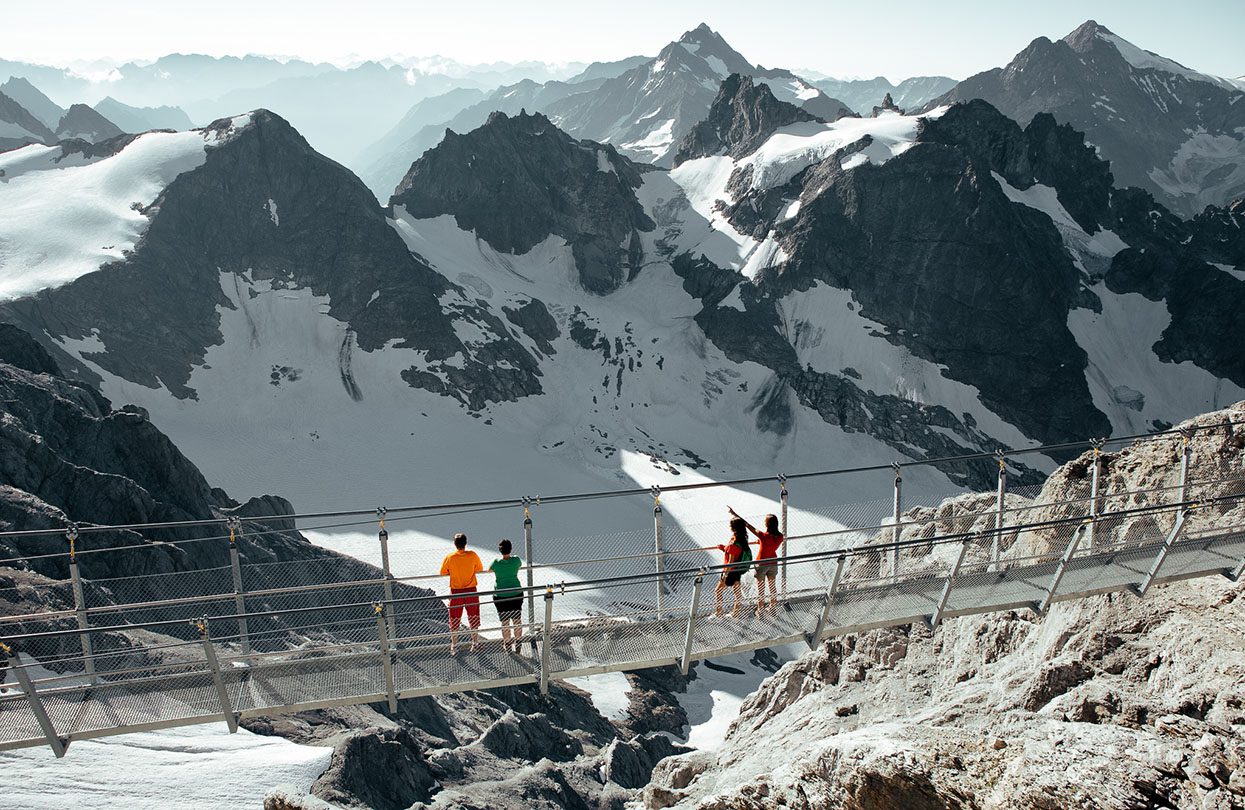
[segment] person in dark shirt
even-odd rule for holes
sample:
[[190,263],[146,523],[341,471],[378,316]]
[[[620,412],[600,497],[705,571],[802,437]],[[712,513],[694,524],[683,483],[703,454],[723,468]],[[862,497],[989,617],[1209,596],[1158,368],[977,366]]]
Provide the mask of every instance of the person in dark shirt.
[[778,549],[784,541],[784,536],[779,530],[779,523],[776,515],[770,514],[765,517],[765,531],[760,531],[738,515],[734,510],[728,507],[729,512],[733,518],[744,521],[746,528],[757,538],[760,547],[756,557],[757,561],[755,571],[758,587],[758,595],[757,616],[761,615],[766,607],[766,592],[768,584],[769,596],[769,609],[772,616],[776,613],[777,603],[777,590],[776,583],[779,566],[777,556]]

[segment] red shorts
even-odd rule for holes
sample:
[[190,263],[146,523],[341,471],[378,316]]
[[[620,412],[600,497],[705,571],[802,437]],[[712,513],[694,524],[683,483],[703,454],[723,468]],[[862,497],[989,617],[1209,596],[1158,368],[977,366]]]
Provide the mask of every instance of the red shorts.
[[480,628],[480,618],[479,597],[475,595],[477,592],[476,588],[455,589],[451,588],[451,594],[470,594],[470,596],[453,597],[449,601],[449,625],[452,629],[456,629],[460,626],[462,613],[466,610],[470,626],[474,628]]

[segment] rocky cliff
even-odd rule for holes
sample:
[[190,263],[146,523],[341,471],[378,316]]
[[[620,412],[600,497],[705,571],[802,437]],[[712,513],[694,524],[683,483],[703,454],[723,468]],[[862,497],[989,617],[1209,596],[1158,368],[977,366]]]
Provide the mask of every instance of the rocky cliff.
[[[1245,620],[1245,583],[1206,579],[1155,587],[1142,601],[1127,593],[1056,604],[1044,618],[1016,612],[943,621],[935,631],[915,625],[834,638],[781,670],[746,701],[720,752],[675,756],[660,763],[645,797],[646,807],[715,810],[770,807],[1021,808],[1080,807],[1111,808],[1225,808],[1245,806],[1245,743],[1245,648],[1238,628]],[[1245,435],[1245,402],[1192,421],[1198,425],[1235,421],[1235,427],[1197,433],[1193,443],[1193,467],[1208,480],[1225,476],[1239,480],[1207,489],[1219,493],[1239,490]],[[1110,488],[1142,488],[1171,482],[1175,442],[1151,442],[1106,456]],[[1083,458],[1052,475],[1036,502],[1054,502],[1083,493],[1088,485]],[[1218,522],[1245,519],[1240,503],[1215,508]],[[949,516],[967,504],[946,503]]]
[[623,157],[612,146],[573,139],[540,114],[521,111],[516,117],[495,112],[484,125],[463,136],[448,131],[444,140],[413,164],[389,202],[417,219],[452,214],[461,229],[472,231],[498,251],[524,254],[553,234],[562,237],[572,248],[580,282],[588,291],[605,295],[638,273],[643,259],[640,234],[655,227],[635,197],[635,189],[640,186],[642,168]]

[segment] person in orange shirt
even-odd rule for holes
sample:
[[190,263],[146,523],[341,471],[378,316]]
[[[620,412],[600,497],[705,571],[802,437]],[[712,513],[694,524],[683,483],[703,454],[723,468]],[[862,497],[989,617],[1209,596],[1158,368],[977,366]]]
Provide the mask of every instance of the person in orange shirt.
[[480,614],[476,575],[484,570],[481,560],[475,552],[466,549],[467,539],[466,534],[458,533],[453,539],[456,551],[446,556],[441,566],[440,575],[449,577],[451,597],[449,601],[450,653],[454,654],[457,650],[458,632],[463,611],[466,610],[471,631],[471,651],[477,650],[479,642]]

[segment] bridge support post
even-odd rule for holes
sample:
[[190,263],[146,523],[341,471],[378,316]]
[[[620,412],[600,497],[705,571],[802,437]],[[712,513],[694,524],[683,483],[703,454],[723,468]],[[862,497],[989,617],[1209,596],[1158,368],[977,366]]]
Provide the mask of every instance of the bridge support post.
[[[932,628],[936,628],[942,620],[954,583],[973,538],[965,538],[961,543],[956,559],[948,575],[946,582],[935,611],[932,615],[930,622]],[[998,547],[997,533],[994,548],[997,553]],[[993,565],[997,565],[998,561],[997,556],[993,560]],[[1000,504],[1002,494],[1000,489]],[[999,516],[1001,520],[1001,511]]]
[[992,542],[991,555],[992,568],[997,570],[1000,563],[1005,504],[1005,497],[1007,489],[1007,482],[1006,459],[1004,453],[1001,449],[997,451],[998,467],[995,529]]
[[690,667],[690,658],[693,645],[694,631],[705,574],[703,570],[698,572],[694,581],[684,645],[680,668],[683,675],[687,675]]
[[1138,597],[1143,599],[1156,578],[1162,566],[1183,529],[1189,510],[1184,508],[1177,516],[1173,527],[1169,532],[1152,565],[1143,581],[1135,590]]
[[788,505],[789,497],[787,485],[787,476],[780,474],[778,478],[780,486],[780,532],[784,538],[780,548],[781,560],[781,589],[785,599],[788,589],[787,549],[788,521]]
[[891,567],[892,579],[897,582],[899,575],[899,551],[898,544],[901,538],[902,524],[902,478],[900,465],[896,462],[892,464],[894,472],[893,513],[894,527],[892,531]]
[[541,695],[548,695],[551,655],[553,602],[554,596],[552,587],[547,587],[544,598],[544,609],[543,630],[541,648],[540,691]]
[[84,665],[84,672],[92,686],[97,683],[97,678],[82,583],[78,564],[76,558],[76,541],[79,533],[76,524],[71,524],[66,533],[69,546],[69,568],[77,622],[80,632],[79,636]]
[[252,652],[249,637],[248,621],[246,615],[245,595],[240,568],[239,552],[236,544],[237,536],[240,531],[240,519],[235,516],[230,516],[227,520],[229,535],[229,552],[235,605],[240,643],[243,654],[249,658]]
[[384,607],[379,602],[373,605],[376,616],[377,630],[389,709],[392,714],[397,712],[397,700],[394,676],[394,655],[388,631],[388,622],[384,612]]
[[[524,514],[523,526],[524,540],[524,554],[526,573],[529,639],[534,635],[530,630],[536,625],[535,609],[534,573],[533,526],[530,510],[531,498],[524,496],[521,501]],[[535,650],[533,645],[533,655]]]
[[1187,500],[1188,488],[1188,474],[1191,458],[1191,432],[1181,431],[1182,443],[1182,448],[1179,495],[1182,503]]
[[660,502],[660,487],[655,485],[651,489],[654,500],[654,531],[655,549],[654,558],[657,583],[657,619],[662,619],[664,615],[664,608],[665,596],[668,592],[667,584],[664,577],[665,562],[664,557],[664,537],[662,521],[663,511]]
[[384,601],[384,609],[388,634],[390,638],[396,637],[396,622],[393,603],[394,598],[393,583],[393,577],[391,569],[389,549],[389,535],[385,526],[387,510],[384,506],[377,509],[377,510],[379,525],[378,538],[380,546],[383,578],[382,589]]
[[207,618],[201,618],[193,623],[199,631],[202,641],[206,658],[220,705],[223,717],[231,734],[237,732],[238,727],[237,716],[232,710],[214,647],[211,641]]
[[813,631],[806,639],[810,649],[815,649],[820,642],[828,620],[833,598],[840,584],[846,561],[846,554],[840,554],[836,561],[835,568],[830,585],[826,593],[818,620]]
[[1069,562],[1075,554],[1081,540],[1088,528],[1092,526],[1092,520],[1087,520],[1076,528],[1068,545],[1058,564],[1047,589],[1047,593],[1038,607],[1038,613],[1044,613],[1048,610]]
[[1099,498],[1101,463],[1101,448],[1104,440],[1096,438],[1093,442],[1091,469],[1091,485],[1089,522],[1086,532],[1088,536],[1088,546],[1092,552],[1098,547],[1095,532],[1100,507]]
[[8,669],[12,670],[23,692],[26,696],[37,722],[56,758],[64,758],[68,743],[56,734],[54,726],[28,674],[22,666],[18,657],[7,645],[0,643],[0,651],[7,657]]

